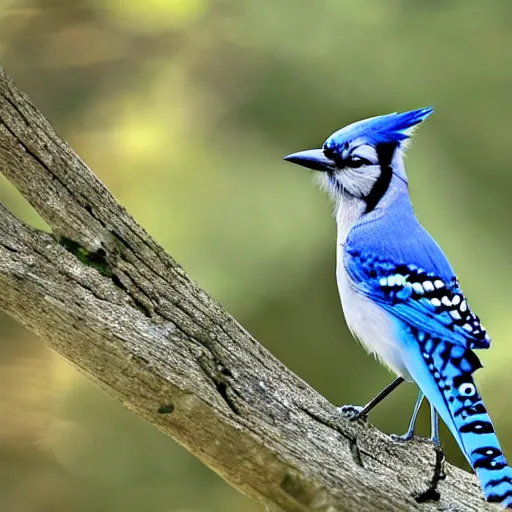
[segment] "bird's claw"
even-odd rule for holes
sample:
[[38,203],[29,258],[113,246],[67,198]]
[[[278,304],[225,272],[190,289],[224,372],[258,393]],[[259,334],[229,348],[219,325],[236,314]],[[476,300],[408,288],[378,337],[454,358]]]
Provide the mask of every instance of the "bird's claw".
[[408,432],[402,435],[394,434],[390,435],[391,440],[397,442],[406,442],[410,441],[415,438],[414,433],[410,433]]
[[363,413],[364,408],[361,406],[349,405],[344,405],[337,409],[339,413],[349,421],[355,421],[361,419],[367,420],[367,415]]

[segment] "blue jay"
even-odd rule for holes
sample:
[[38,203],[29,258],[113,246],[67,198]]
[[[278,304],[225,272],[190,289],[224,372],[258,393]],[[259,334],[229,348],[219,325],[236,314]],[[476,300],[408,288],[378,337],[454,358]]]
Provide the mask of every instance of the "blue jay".
[[416,383],[420,391],[408,431],[400,440],[413,438],[416,418],[424,397],[431,403],[432,440],[438,447],[438,415],[444,420],[478,477],[487,500],[512,509],[512,469],[507,464],[495,433],[493,425],[473,380],[473,373],[482,366],[472,349],[484,349],[490,347],[490,340],[478,317],[471,310],[450,264],[438,245],[417,219],[411,203],[403,159],[405,147],[415,127],[432,113],[432,107],[401,113],[393,113],[356,122],[332,134],[319,149],[303,151],[286,156],[285,160],[315,170],[321,185],[334,200],[337,226],[337,283],[344,313],[349,329],[365,348],[397,375],[396,379],[364,408],[348,406],[341,409],[353,419],[361,418],[404,380]]

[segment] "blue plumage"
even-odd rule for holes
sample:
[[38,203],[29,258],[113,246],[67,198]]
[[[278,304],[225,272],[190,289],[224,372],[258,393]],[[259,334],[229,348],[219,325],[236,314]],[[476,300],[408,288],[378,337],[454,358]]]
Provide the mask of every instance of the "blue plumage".
[[342,143],[348,142],[364,136],[365,141],[373,144],[393,142],[400,142],[410,137],[412,128],[426,119],[433,111],[432,107],[425,108],[402,113],[394,113],[363,120],[347,126],[331,135],[325,142],[325,147],[330,148],[339,148]]
[[[416,218],[410,199],[403,159],[404,143],[415,127],[432,113],[431,107],[399,114],[395,113],[357,122],[336,132],[327,139],[321,149],[305,151],[289,155],[286,159],[319,172],[324,186],[335,199],[338,234],[337,257],[337,280],[346,320],[351,330],[369,352],[373,353],[399,376],[382,397],[396,387],[402,379],[414,381],[421,390],[409,432],[409,438],[414,428],[414,422],[423,394],[432,405],[433,440],[437,442],[437,413],[444,420],[479,478],[487,500],[512,508],[512,470],[506,463],[491,421],[473,380],[473,373],[482,366],[472,349],[484,349],[490,347],[490,339],[479,319],[471,310],[450,264],[437,244]],[[378,401],[374,401],[362,411],[368,411]]]
[[355,249],[351,243],[350,238],[347,240],[345,265],[354,284],[358,287],[359,291],[397,318],[418,329],[450,339],[454,343],[468,348],[479,349],[489,348],[490,340],[478,317],[471,311],[455,276],[451,275],[448,279],[437,271],[427,271],[418,258],[388,260],[368,251]]

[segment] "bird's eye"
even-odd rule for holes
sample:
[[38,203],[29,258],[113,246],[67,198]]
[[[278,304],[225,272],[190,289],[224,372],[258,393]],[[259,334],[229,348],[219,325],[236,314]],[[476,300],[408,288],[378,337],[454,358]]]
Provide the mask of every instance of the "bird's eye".
[[364,158],[356,156],[355,156],[348,158],[346,161],[346,166],[352,168],[359,168],[365,165],[371,165],[370,161]]

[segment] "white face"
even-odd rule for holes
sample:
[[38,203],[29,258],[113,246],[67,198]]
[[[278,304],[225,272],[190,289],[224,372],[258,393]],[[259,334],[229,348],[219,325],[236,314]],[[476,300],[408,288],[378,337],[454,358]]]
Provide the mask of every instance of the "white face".
[[329,172],[323,173],[319,176],[321,185],[324,188],[336,199],[339,200],[346,196],[363,200],[368,197],[378,179],[381,175],[381,169],[376,148],[372,145],[364,143],[358,140],[354,140],[349,144],[345,144],[342,148],[338,148],[334,151],[324,147],[324,154],[336,162],[336,170]]

